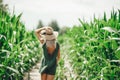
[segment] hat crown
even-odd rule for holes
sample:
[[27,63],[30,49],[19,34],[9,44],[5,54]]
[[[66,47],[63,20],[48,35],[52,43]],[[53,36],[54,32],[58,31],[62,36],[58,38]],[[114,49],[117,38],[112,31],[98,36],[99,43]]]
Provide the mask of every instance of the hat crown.
[[50,27],[46,27],[46,33],[49,34],[53,34],[53,29]]
[[43,28],[45,29],[40,32],[42,37],[46,39],[47,40],[53,40],[57,38],[58,34],[58,32],[53,30],[52,27],[45,27]]

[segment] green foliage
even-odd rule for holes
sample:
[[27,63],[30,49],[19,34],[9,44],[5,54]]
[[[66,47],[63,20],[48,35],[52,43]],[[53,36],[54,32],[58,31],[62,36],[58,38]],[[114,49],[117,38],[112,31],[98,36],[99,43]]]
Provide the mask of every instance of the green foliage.
[[59,32],[61,36],[62,35],[67,33],[67,31],[71,28],[67,27],[62,27]]
[[[77,74],[77,78],[76,76],[75,79],[71,76],[69,77],[72,77],[71,80],[118,80],[120,79],[120,31],[120,10],[117,12],[113,10],[111,14],[110,20],[106,18],[107,14],[105,12],[102,19],[96,19],[94,16],[94,21],[91,21],[90,23],[79,20],[81,24],[80,26],[73,26],[73,28],[63,28],[60,32],[61,36],[59,37],[59,41],[61,45],[61,55],[61,59],[58,65],[57,72],[55,79],[59,79],[61,80],[65,79],[67,80],[67,76],[63,74],[69,70],[65,68],[65,59],[67,55],[71,63],[71,66]],[[41,51],[39,47],[39,43],[36,38],[33,31],[26,31],[25,28],[24,24],[20,21],[21,14],[17,16],[13,14],[12,16],[7,12],[2,10],[4,9],[4,8],[0,6],[0,54],[0,80],[22,80],[23,78],[22,79],[23,73],[27,71],[40,59],[41,55]],[[52,21],[49,25],[49,26],[53,27],[54,30],[59,31],[60,29],[56,21]],[[42,22],[40,22],[40,26],[43,26]],[[2,0],[0,0],[0,5],[1,5]],[[63,33],[67,33],[64,36]],[[65,44],[69,44],[68,46]],[[64,55],[63,57],[62,55],[63,53]]]
[[58,24],[57,21],[53,20],[54,21],[50,21],[52,22],[48,25],[51,26],[55,31],[59,31],[60,29]]
[[[73,46],[69,42],[71,42],[71,38],[68,38],[68,36],[66,34],[61,35],[58,37],[58,41],[60,43],[60,53],[61,55],[60,55],[60,61],[59,61],[58,67],[57,67],[57,72],[56,71],[55,80],[69,80],[72,79],[72,76],[70,75],[70,78],[68,79],[68,76],[69,74],[68,73],[72,74],[70,73],[71,72],[70,69],[67,69],[66,65],[68,65],[68,64],[66,64],[69,60],[67,59],[67,56],[69,56],[68,52],[69,53],[70,50],[70,47]],[[68,75],[65,74],[68,74]]]
[[69,53],[70,55],[71,63],[73,67],[75,72],[79,75],[78,78],[78,79],[83,80],[104,80],[114,80],[112,79],[119,80],[120,78],[119,76],[120,72],[120,21],[119,23],[120,10],[119,12],[115,12],[114,9],[111,13],[111,18],[109,19],[106,18],[106,13],[104,13],[104,15],[103,19],[96,19],[94,16],[94,21],[89,23],[83,21],[79,19],[79,20],[81,24],[80,26],[75,26],[68,31],[67,35],[69,35],[69,37],[73,38],[74,44],[72,49],[70,53]]
[[38,29],[44,26],[41,20],[39,20],[37,28]]
[[8,7],[8,5],[7,4],[3,4],[3,0],[0,0],[0,11],[6,12]]
[[10,16],[11,15],[7,12],[0,11],[0,80],[22,80],[22,77],[25,71],[27,71],[38,61],[41,56],[40,54],[41,50],[39,48],[39,43],[36,38],[33,31],[29,32],[25,30],[25,27],[23,23],[19,21],[22,14],[18,15],[19,16],[14,15]]

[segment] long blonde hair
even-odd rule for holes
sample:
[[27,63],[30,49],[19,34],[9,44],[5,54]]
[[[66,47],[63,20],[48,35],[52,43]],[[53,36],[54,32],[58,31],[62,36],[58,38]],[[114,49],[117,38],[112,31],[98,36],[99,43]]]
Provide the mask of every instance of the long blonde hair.
[[46,40],[46,46],[49,47],[55,47],[56,49],[56,40],[55,39],[53,40]]

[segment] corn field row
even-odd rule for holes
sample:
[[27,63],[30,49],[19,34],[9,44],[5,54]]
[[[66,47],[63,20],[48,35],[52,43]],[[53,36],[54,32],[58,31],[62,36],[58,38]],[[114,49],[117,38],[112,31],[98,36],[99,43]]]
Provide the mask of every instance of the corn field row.
[[106,17],[106,13],[104,13],[104,17],[102,19],[98,19],[94,17],[94,20],[90,22],[86,22],[79,19],[81,25],[79,26],[75,26],[71,29],[70,29],[67,34],[68,36],[73,38],[74,44],[69,54],[69,58],[71,61],[72,67],[74,70],[78,75],[75,80],[119,80],[120,78],[120,11],[114,11],[114,9],[111,13],[111,16],[108,20]]
[[[62,35],[61,34],[58,40],[61,45],[61,59],[58,65],[57,72],[55,79],[58,80],[68,80],[67,75],[65,75],[65,73],[70,72],[65,66],[65,60],[66,56],[70,63],[72,71],[76,74],[73,76],[75,74],[70,74],[70,78],[68,79],[75,80],[119,80],[120,78],[120,11],[114,11],[114,9],[111,13],[111,16],[108,20],[106,12],[101,20],[94,17],[93,21],[89,22],[81,21],[83,20],[79,19],[81,25],[77,26],[73,26],[72,28],[67,29],[67,30],[66,34]],[[36,62],[40,60],[41,56],[41,49],[38,41],[35,36],[34,31],[26,31],[25,26],[20,20],[21,14],[17,16],[14,14],[11,15],[9,12],[1,11],[0,12],[0,80],[22,80],[23,78],[24,73],[30,70],[30,69]],[[66,45],[69,44],[69,46]]]
[[41,55],[41,51],[39,47],[39,43],[36,38],[33,31],[26,31],[25,26],[20,20],[21,14],[17,16],[14,14],[11,15],[10,13],[2,11],[0,11],[0,80],[22,80],[22,79],[24,72],[29,71],[30,68],[40,59]]

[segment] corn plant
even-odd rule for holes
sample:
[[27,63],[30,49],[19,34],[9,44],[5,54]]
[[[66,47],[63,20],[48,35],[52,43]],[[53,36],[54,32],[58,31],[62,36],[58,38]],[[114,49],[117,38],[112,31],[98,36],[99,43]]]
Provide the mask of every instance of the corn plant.
[[77,79],[84,80],[118,80],[120,79],[119,75],[120,77],[120,11],[117,11],[119,12],[113,10],[111,13],[111,16],[108,20],[106,17],[106,13],[104,13],[104,17],[102,19],[98,19],[94,17],[94,20],[90,22],[85,22],[80,19],[79,18],[80,24],[80,26],[75,26],[71,29],[69,30],[67,34],[71,37],[73,38],[75,44],[74,44],[73,48],[69,54],[70,54],[71,64],[73,64],[74,71],[79,75],[77,78]]
[[0,11],[0,80],[22,80],[22,79],[24,72],[29,71],[30,68],[40,59],[41,55],[40,56],[41,51],[39,47],[39,43],[36,38],[34,34],[34,31],[26,31],[25,26],[20,20],[20,17],[23,15],[21,14],[17,16],[14,14],[11,15],[10,13],[6,11],[7,12]]

